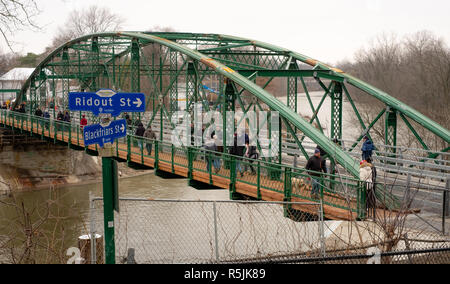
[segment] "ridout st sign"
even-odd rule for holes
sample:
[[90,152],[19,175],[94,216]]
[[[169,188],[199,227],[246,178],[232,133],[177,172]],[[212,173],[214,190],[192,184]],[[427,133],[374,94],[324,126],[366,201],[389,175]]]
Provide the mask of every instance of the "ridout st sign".
[[69,93],[69,109],[72,111],[81,111],[92,112],[96,117],[100,114],[110,114],[114,117],[118,117],[122,112],[139,113],[145,112],[145,94],[141,93],[117,93],[111,90],[104,89],[95,93],[87,92],[73,92]]

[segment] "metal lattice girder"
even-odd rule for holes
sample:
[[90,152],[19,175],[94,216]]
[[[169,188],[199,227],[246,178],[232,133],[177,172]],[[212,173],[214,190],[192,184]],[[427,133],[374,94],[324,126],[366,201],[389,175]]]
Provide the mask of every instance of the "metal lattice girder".
[[199,80],[197,71],[196,66],[196,62],[189,62],[188,64],[186,78],[186,93],[187,105],[187,109],[189,113],[193,113],[193,109],[196,102],[197,104],[198,100],[198,80]]
[[393,147],[389,147],[388,150],[395,154],[396,150],[397,142],[397,111],[388,107],[386,111],[385,124],[385,144]]
[[[139,39],[135,38],[133,38],[131,46],[131,50],[130,71],[131,91],[137,93],[141,92],[141,84],[140,63],[140,52]],[[131,115],[134,122],[137,116],[140,121],[141,115],[139,114],[137,115],[134,113]]]
[[333,92],[330,93],[332,106],[331,107],[331,136],[330,136],[332,140],[339,139],[337,140],[342,140],[343,113],[343,94],[342,85],[336,81],[333,88]]
[[[289,76],[287,80],[287,104],[293,111],[298,112],[298,77],[296,76]],[[298,66],[294,59],[289,65],[289,70],[298,70]]]
[[178,66],[178,52],[170,50],[170,68],[171,72],[170,81],[173,82],[171,87],[170,90],[170,110],[171,114],[177,111],[178,111],[178,78],[177,74]]

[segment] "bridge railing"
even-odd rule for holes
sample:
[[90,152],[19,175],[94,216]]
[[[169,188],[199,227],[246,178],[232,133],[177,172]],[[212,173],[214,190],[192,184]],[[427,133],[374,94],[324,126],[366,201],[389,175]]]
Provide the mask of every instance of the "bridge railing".
[[[306,201],[317,202],[319,198],[327,205],[357,213],[363,217],[366,196],[363,183],[359,180],[344,176],[340,176],[327,173],[318,173],[301,168],[296,168],[289,165],[279,164],[263,160],[256,160],[208,150],[202,148],[188,147],[176,147],[170,143],[152,140],[128,134],[128,153],[140,157],[139,162],[144,163],[148,159],[154,159],[154,166],[157,170],[162,162],[170,166],[173,174],[177,166],[185,169],[189,178],[193,179],[193,173],[201,173],[205,177],[203,181],[211,185],[226,183],[220,181],[221,178],[227,180],[227,184],[231,184],[230,190],[232,196],[237,193],[236,184],[247,186],[248,192],[255,191],[256,198],[262,200],[263,190],[284,195],[284,201],[290,201],[296,198]],[[318,198],[312,195],[312,175],[318,175],[313,178],[318,181],[320,189]],[[149,146],[152,150],[149,156]]]
[[[193,173],[202,173],[209,178],[202,181],[212,185],[216,183],[230,185],[231,197],[237,195],[236,183],[248,188],[248,192],[254,191],[257,199],[262,199],[263,192],[271,192],[283,195],[286,202],[296,199],[317,202],[319,198],[326,205],[356,213],[360,216],[364,216],[364,206],[365,202],[364,185],[358,180],[348,177],[322,173],[316,173],[288,165],[274,163],[269,160],[255,160],[207,150],[202,148],[188,147],[177,147],[170,143],[152,140],[132,135],[128,136],[116,144],[116,154],[118,158],[125,151],[127,161],[148,166],[152,159],[154,168],[159,169],[162,164],[170,165],[173,174],[176,167],[184,169],[189,179],[193,179]],[[50,138],[53,138],[55,142],[63,142],[73,146],[84,146],[81,126],[66,122],[47,119],[19,113],[1,111],[2,120],[19,129]],[[320,185],[319,196],[312,196],[312,174]],[[94,148],[98,151],[98,147]]]

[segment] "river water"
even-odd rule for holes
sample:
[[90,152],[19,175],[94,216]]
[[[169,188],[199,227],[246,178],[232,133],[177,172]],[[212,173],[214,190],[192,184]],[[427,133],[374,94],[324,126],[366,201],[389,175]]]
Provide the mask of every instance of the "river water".
[[[19,207],[0,204],[0,264],[2,260],[8,262],[9,253],[2,257],[1,245],[2,237],[17,237],[19,241],[24,239],[23,215],[20,209],[22,201],[31,216],[32,221],[35,226],[42,220],[46,220],[38,231],[46,236],[44,240],[50,235],[60,248],[58,253],[63,253],[69,248],[78,246],[77,241],[79,236],[89,233],[89,203],[90,193],[96,197],[102,197],[102,183],[80,185],[70,185],[59,188],[17,193],[14,194],[15,201],[12,197],[0,197],[1,201],[15,204]],[[131,197],[136,198],[165,199],[200,200],[229,200],[229,193],[225,190],[197,190],[189,186],[187,179],[164,179],[157,176],[153,173],[119,180],[119,193],[121,198]],[[66,261],[50,257],[48,262],[53,263]],[[50,217],[46,213],[46,203],[50,203]],[[46,262],[42,257],[37,262]],[[56,230],[56,236],[52,235]]]

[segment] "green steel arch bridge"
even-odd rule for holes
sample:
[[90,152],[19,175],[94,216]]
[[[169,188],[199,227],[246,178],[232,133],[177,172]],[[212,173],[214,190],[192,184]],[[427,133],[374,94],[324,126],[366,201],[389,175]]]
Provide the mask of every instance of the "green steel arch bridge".
[[[262,200],[311,201],[309,177],[303,166],[317,144],[326,152],[331,164],[331,173],[321,177],[321,193],[326,217],[332,219],[347,219],[364,218],[365,195],[364,186],[359,178],[360,143],[364,136],[370,136],[374,125],[384,124],[384,141],[378,144],[376,158],[381,169],[396,182],[399,176],[414,176],[419,187],[421,178],[433,178],[438,186],[448,178],[450,170],[448,155],[450,138],[449,130],[384,92],[336,68],[296,52],[267,43],[233,36],[214,34],[125,32],[113,32],[88,35],[68,42],[55,50],[42,61],[22,87],[13,107],[25,102],[27,114],[1,110],[1,123],[14,129],[96,155],[99,149],[95,146],[84,147],[82,131],[77,123],[84,113],[71,113],[72,123],[55,121],[58,111],[68,109],[68,93],[72,91],[97,91],[103,88],[124,92],[144,92],[147,98],[147,113],[133,114],[132,119],[153,127],[159,138],[153,141],[134,136],[131,129],[127,138],[115,143],[116,159],[135,168],[154,168],[159,173],[167,173],[187,177],[192,182],[200,182],[230,190],[231,198],[253,197]],[[250,112],[257,113],[268,112],[257,124],[259,135],[264,135],[271,142],[267,151],[260,141],[257,145],[260,152],[269,151],[268,155],[256,161],[241,159],[228,154],[226,146],[223,153],[211,152],[194,146],[176,147],[170,139],[170,133],[176,126],[173,122],[179,119],[178,111],[184,109],[193,114],[196,105],[201,105],[204,111],[217,111],[222,115],[214,124],[221,124],[223,144],[227,145],[227,134],[236,133],[239,124],[248,124]],[[360,107],[354,97],[366,94],[385,105],[371,123],[363,120]],[[422,149],[415,149],[415,158],[419,152],[420,160],[406,157],[405,149],[396,144],[400,123],[417,140]],[[376,193],[381,208],[397,209],[402,207],[401,199],[384,184]],[[255,175],[246,174],[242,176],[235,173],[238,162],[255,168]],[[313,117],[304,117],[298,104],[305,98]],[[33,115],[38,108],[48,110],[53,119],[47,120]],[[207,159],[220,159],[224,166],[218,171],[214,171]],[[344,116],[351,112],[356,125],[344,127]],[[345,140],[346,132],[363,130],[351,141]],[[314,105],[311,92],[321,91],[320,104]],[[153,145],[152,154],[137,146],[139,142]],[[240,111],[243,115],[236,120],[225,115],[231,111]],[[432,149],[426,141],[438,141],[437,145],[445,145],[444,149]],[[330,120],[330,125],[327,129],[320,117],[325,111]],[[273,113],[280,113],[276,122],[272,118]],[[97,119],[87,114],[90,124]],[[323,107],[326,102],[331,104],[327,110]],[[280,128],[280,134],[270,130]],[[344,103],[351,107],[344,111]],[[421,138],[424,132],[428,140]]]

